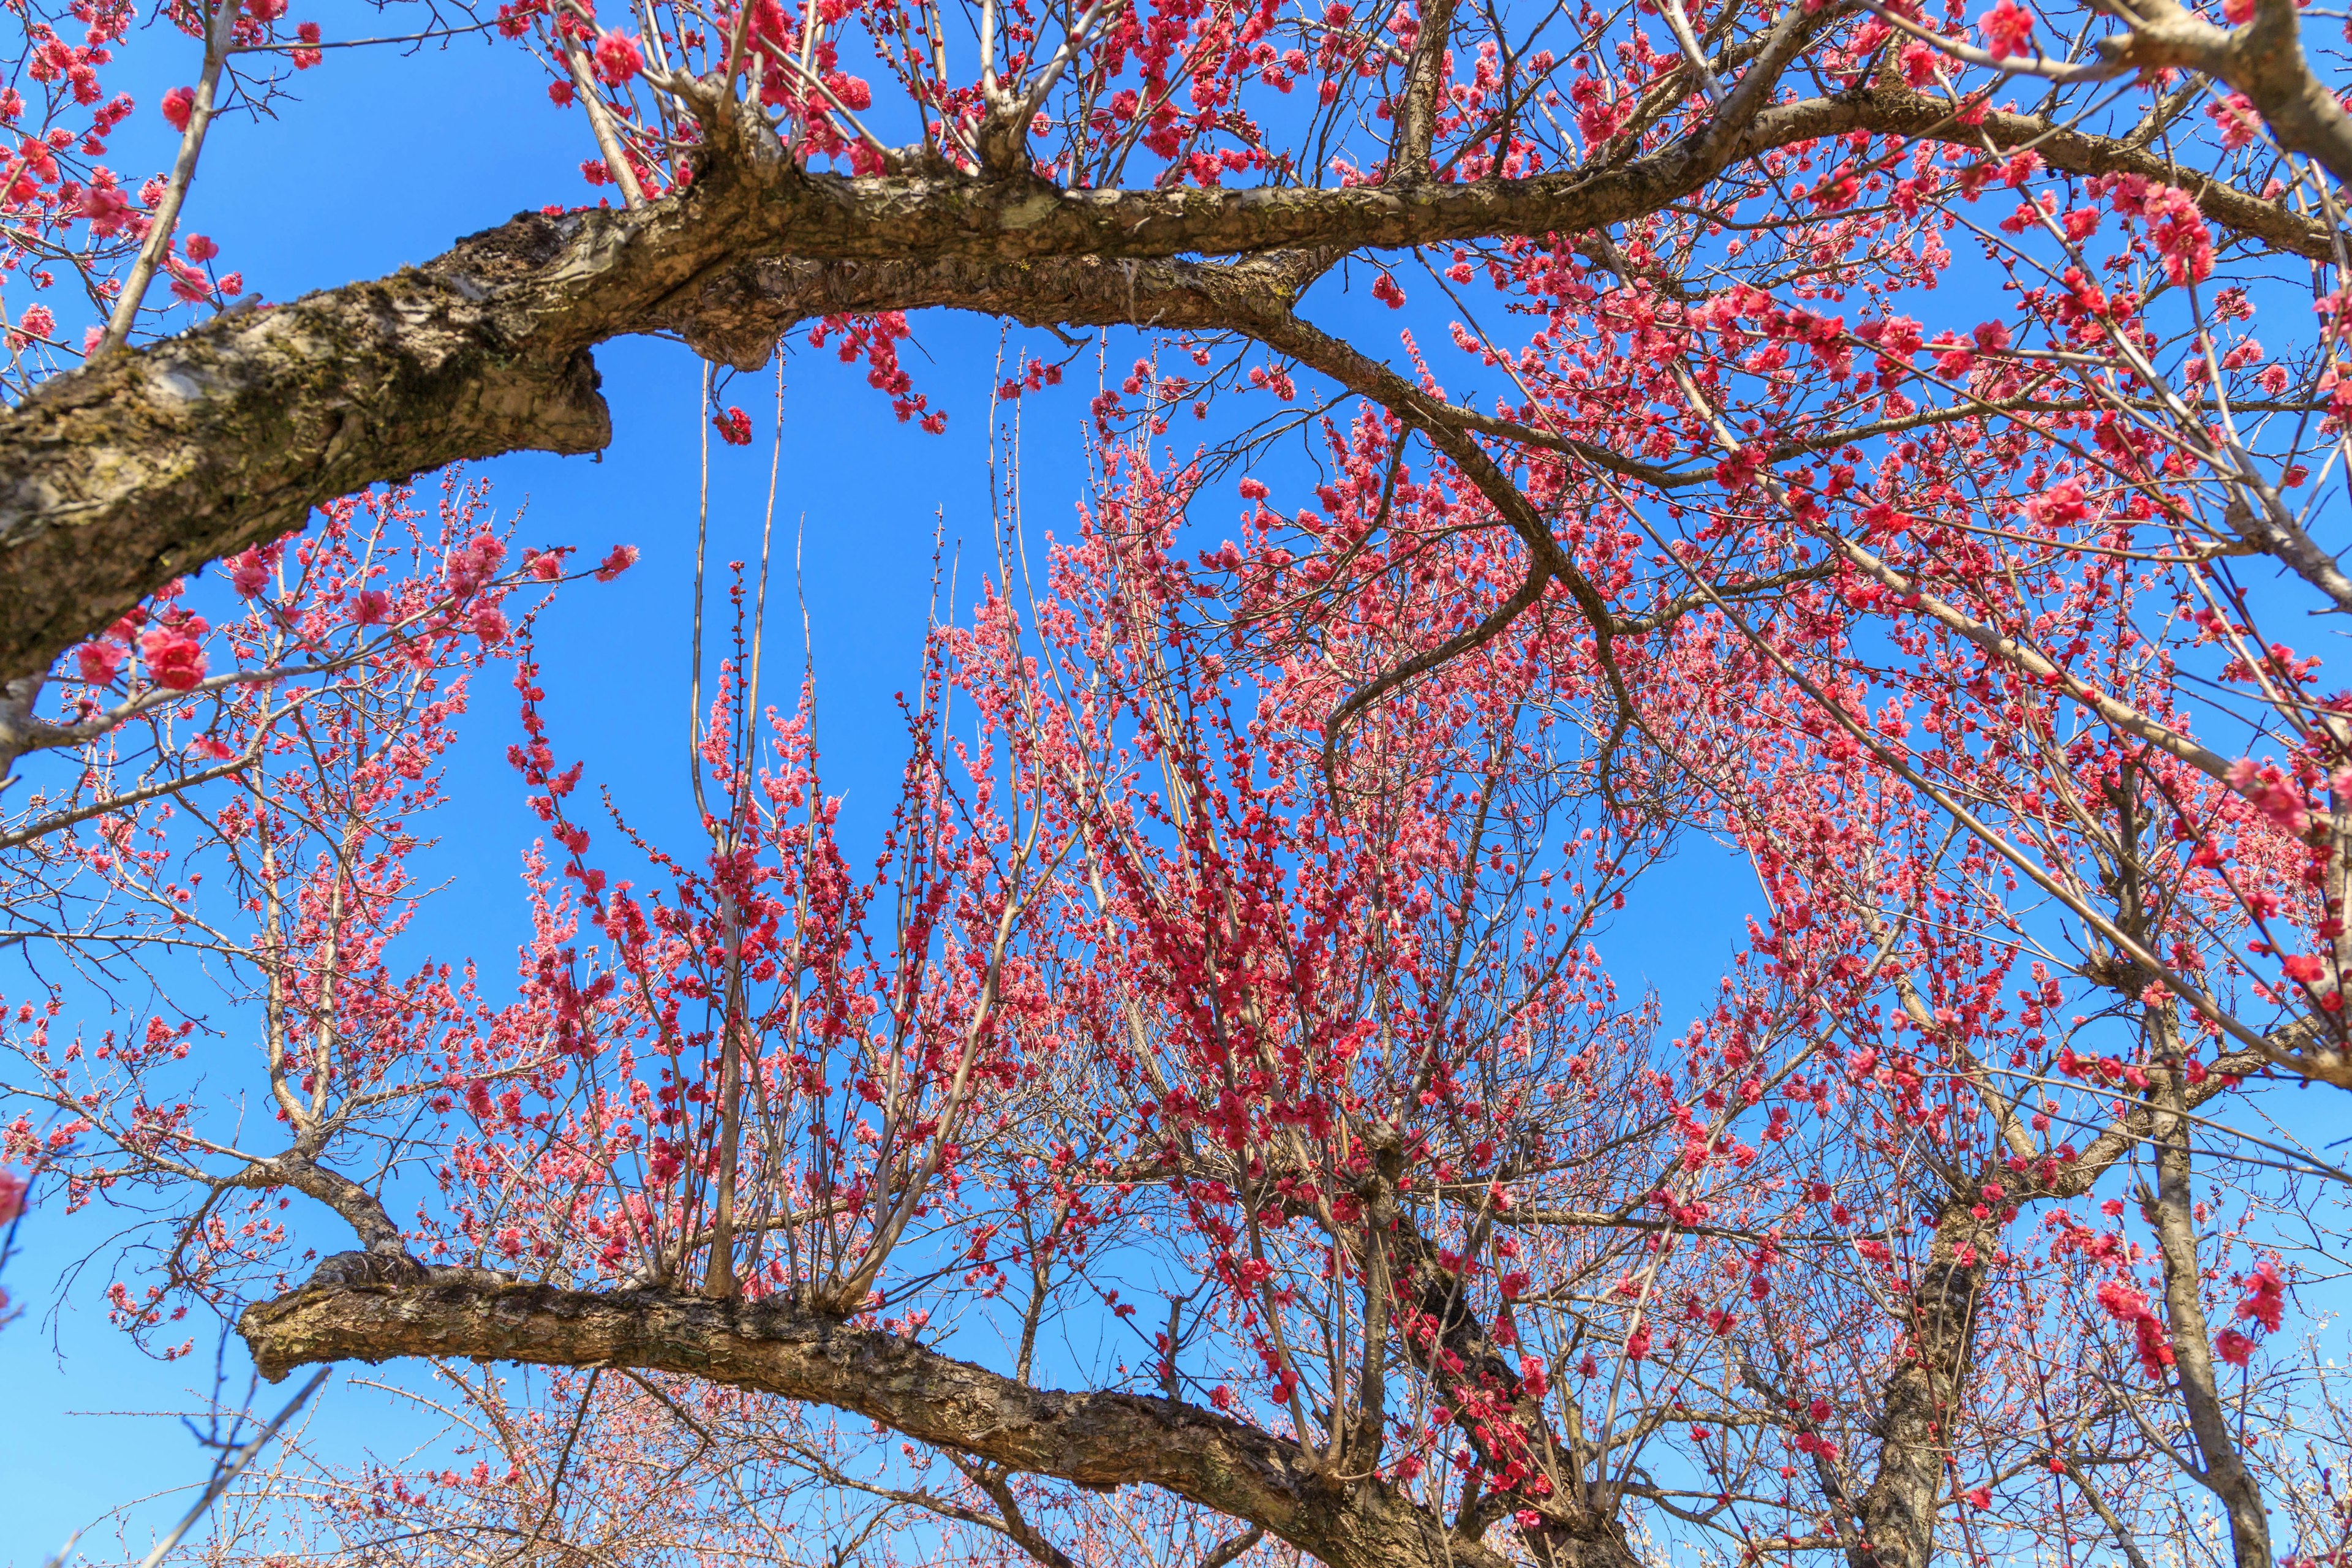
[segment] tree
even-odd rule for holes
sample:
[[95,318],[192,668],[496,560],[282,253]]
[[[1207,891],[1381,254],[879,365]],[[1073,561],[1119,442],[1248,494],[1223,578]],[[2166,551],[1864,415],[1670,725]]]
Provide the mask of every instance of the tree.
[[[2352,151],[2318,16],[2278,0],[1963,14],[1894,5],[1593,8],[984,5],[964,35],[935,8],[647,5],[615,27],[577,5],[514,4],[483,25],[544,60],[622,204],[523,216],[396,277],[254,307],[176,219],[215,117],[268,99],[332,41],[270,0],[162,12],[203,50],[197,85],[164,97],[180,159],[136,196],[89,161],[133,106],[99,85],[136,13],[85,3],[80,46],[27,8],[4,258],[42,289],[73,268],[98,315],[78,355],[46,302],[14,310],[18,405],[0,424],[6,744],[99,751],[138,724],[205,727],[197,767],[165,729],[138,781],[100,769],[24,824],[26,942],[115,954],[204,932],[256,1020],[274,1129],[183,1079],[187,1018],[91,1038],[20,1002],[10,1144],[82,1202],[144,1205],[163,1265],[116,1279],[116,1311],[168,1352],[175,1312],[231,1310],[259,1367],[431,1356],[484,1455],[473,1474],[273,1476],[226,1553],[416,1537],[454,1558],[595,1560],[743,1549],[824,1521],[812,1558],[945,1541],[978,1559],[1232,1561],[1287,1547],[1331,1563],[1629,1563],[1663,1531],[1750,1556],[1843,1554],[1856,1568],[2146,1541],[2205,1510],[2240,1565],[2347,1550],[2327,1454],[2285,1451],[2339,1397],[2323,1357],[2282,1343],[2290,1290],[2323,1272],[2344,1175],[2284,1131],[2252,1136],[2281,1081],[2352,1088],[2342,1006],[2352,845],[2352,731],[2285,617],[2352,606],[2326,536],[2342,502],[2338,193]],[[1090,405],[1101,457],[1089,516],[1034,587],[1021,550],[932,637],[884,862],[861,879],[839,847],[809,719],[762,707],[764,590],[746,584],[698,738],[694,848],[583,816],[534,656],[496,601],[567,570],[451,521],[381,606],[346,539],[358,491],[457,459],[605,442],[590,351],[621,333],[668,332],[717,364],[758,367],[803,322],[926,427],[944,419],[898,359],[908,310],[940,306],[1149,339]],[[548,830],[514,1001],[490,1000],[461,963],[394,964],[457,675],[510,654],[529,734],[514,760]],[[1738,848],[1763,906],[1710,1009],[1682,1030],[1615,984],[1599,944],[1626,894],[1693,833]],[[1383,305],[1418,293],[1461,361],[1402,338],[1406,371],[1307,319],[1362,279]],[[1284,442],[1326,481],[1281,499],[1245,468],[1240,536],[1201,548],[1202,498]],[[214,559],[253,609],[238,632],[194,621],[177,580]],[[278,541],[325,503],[321,580],[267,594]],[[302,1275],[319,1229],[280,1230],[288,1192],[320,1204],[358,1243]],[[999,403],[1042,392],[1067,361],[1023,356]],[[156,337],[155,276],[204,322]],[[549,1368],[509,1384],[461,1361]]]

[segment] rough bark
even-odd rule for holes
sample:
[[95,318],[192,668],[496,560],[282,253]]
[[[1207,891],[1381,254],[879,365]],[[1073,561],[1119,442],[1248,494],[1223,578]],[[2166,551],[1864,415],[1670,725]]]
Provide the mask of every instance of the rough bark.
[[[1908,1303],[1908,1345],[1917,1352],[1904,1360],[1884,1387],[1877,1432],[1880,1441],[1877,1472],[1854,1506],[1862,1535],[1848,1554],[1853,1568],[1925,1568],[1934,1556],[1936,1525],[1952,1444],[1951,1423],[1958,1400],[1974,1366],[1974,1322],[1984,1283],[1980,1257],[1991,1239],[1979,1227],[1948,1224],[1940,1232]],[[1969,1262],[1960,1262],[1962,1246],[1970,1246]]]
[[2116,8],[2129,16],[2129,29],[2100,43],[2113,69],[2180,68],[2200,71],[2242,93],[2261,112],[2279,147],[2312,157],[2340,183],[2352,183],[2352,123],[2332,89],[2313,71],[2300,45],[2300,14],[2296,0],[2258,0],[2251,20],[2235,29],[2219,28],[2172,0],[2126,0]]
[[2186,1113],[2188,1089],[2168,1005],[2147,1007],[2149,1032],[2164,1049],[2155,1095],[2158,1107],[2150,1138],[2158,1179],[2154,1193],[2142,1189],[2143,1210],[2158,1234],[2177,1384],[2203,1468],[2199,1479],[2223,1506],[2230,1527],[2234,1568],[2269,1568],[2273,1562],[2267,1514],[2261,1486],[2245,1463],[2231,1432],[2231,1413],[2219,1390],[2210,1332],[2201,1300],[2203,1282],[2194,1217],[2190,1139],[2194,1132]]
[[[1397,1200],[1398,1143],[1389,1129],[1365,1129],[1365,1141],[1381,1152],[1373,1175],[1357,1187],[1366,1209],[1360,1236],[1331,1232],[1370,1264],[1377,1246],[1380,1262],[1366,1271],[1391,1298],[1366,1318],[1393,1328],[1403,1354],[1432,1382],[1454,1424],[1488,1472],[1500,1472],[1517,1461],[1544,1483],[1465,1500],[1456,1531],[1474,1538],[1506,1514],[1525,1510],[1539,1521],[1519,1531],[1520,1539],[1544,1568],[1641,1568],[1617,1513],[1618,1498],[1607,1489],[1585,1487],[1574,1450],[1551,1427],[1541,1395],[1532,1394],[1486,1321],[1471,1308],[1465,1279]],[[1365,1403],[1377,1375],[1368,1356]]]
[[1456,0],[1420,0],[1417,8],[1419,29],[1406,71],[1406,86],[1395,110],[1389,163],[1389,184],[1407,184],[1428,179],[1439,98],[1442,94]]
[[374,1258],[363,1256],[349,1269],[332,1258],[308,1287],[247,1310],[238,1325],[262,1374],[275,1381],[306,1363],[424,1356],[673,1373],[831,1406],[871,1418],[906,1436],[1001,1467],[1098,1489],[1150,1484],[1267,1531],[1336,1568],[1504,1567],[1503,1558],[1446,1530],[1390,1486],[1329,1475],[1303,1448],[1239,1421],[1163,1398],[1119,1394],[1042,1391],[886,1332],[854,1328],[774,1300],[748,1304],[656,1290],[598,1294],[428,1272],[421,1283],[392,1279]]
[[[1861,128],[2005,146],[2031,142],[2061,168],[2168,170],[2147,153],[2011,115],[1960,128],[1934,100],[1877,88],[1764,108],[1765,90],[1798,45],[1794,33],[1750,70],[1717,121],[1693,135],[1623,162],[1523,179],[1311,188],[1089,190],[931,173],[851,179],[795,170],[763,130],[712,109],[713,136],[696,180],[681,193],[630,211],[520,216],[423,266],[267,309],[236,310],[147,349],[110,353],[42,386],[0,425],[0,682],[32,675],[161,585],[217,556],[301,526],[312,505],[369,484],[509,450],[595,451],[611,434],[588,351],[618,334],[666,331],[738,367],[762,363],[782,328],[810,314],[940,305],[999,314],[1034,324],[1132,324],[1244,331],[1284,321],[1303,282],[1346,251],[1500,237],[1583,234],[1687,198],[1736,162],[1790,142]],[[2265,243],[2313,255],[2325,233],[2275,203],[2199,181],[2208,214]],[[1181,259],[1188,255],[1262,258],[1237,268]],[[1245,289],[1251,310],[1227,308]]]
[[[2160,1136],[2163,1114],[2152,1100],[2144,1100],[2044,1183],[1995,1160],[1973,1175],[1937,1211],[1935,1243],[1907,1302],[1905,1330],[1914,1354],[1904,1356],[1881,1390],[1876,1469],[1852,1510],[1861,1532],[1847,1554],[1852,1568],[1925,1568],[1935,1559],[1937,1521],[1948,1475],[1952,1420],[1976,1368],[1975,1315],[1985,1288],[1987,1263],[1998,1255],[2000,1228],[1974,1213],[1984,1187],[2000,1183],[2012,1205],[2080,1199],[2140,1142]],[[2181,1089],[2183,1109],[2193,1109],[2220,1095],[2235,1078],[2261,1070],[2264,1057],[2253,1050],[2219,1057],[2200,1084]]]

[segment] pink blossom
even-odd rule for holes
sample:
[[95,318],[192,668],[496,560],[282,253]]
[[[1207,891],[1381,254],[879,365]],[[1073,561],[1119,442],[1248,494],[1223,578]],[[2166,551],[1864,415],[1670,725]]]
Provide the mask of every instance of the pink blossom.
[[115,679],[125,656],[125,648],[112,642],[98,641],[86,644],[76,650],[79,675],[83,681],[95,686],[110,685]]
[[2024,504],[2029,514],[2046,526],[2063,527],[2082,521],[2089,510],[2081,483],[2069,479],[2031,499]]
[[182,86],[168,89],[161,98],[160,108],[163,117],[173,130],[184,132],[190,123],[194,104],[194,95],[192,88]]
[[2175,1354],[2145,1293],[2116,1279],[2103,1282],[2095,1293],[2100,1307],[2119,1323],[2134,1329],[2135,1347],[2144,1373],[2152,1380],[2161,1380],[2166,1368],[2174,1364]]
[[505,544],[492,534],[483,532],[449,555],[446,570],[449,589],[459,597],[470,596],[496,576],[505,558]]
[[2274,765],[2257,766],[2251,759],[2241,759],[2230,768],[2227,780],[2274,825],[2291,836],[2299,837],[2309,828],[2310,816],[2301,793]]
[[2266,1331],[2277,1331],[2282,1319],[2284,1280],[2273,1262],[2265,1261],[2256,1270],[2236,1281],[2247,1293],[2236,1305],[2236,1317],[2256,1321]]
[[610,582],[635,564],[638,557],[638,549],[632,544],[615,545],[596,569],[595,577],[598,582]]
[[207,628],[202,618],[191,616],[172,625],[153,624],[141,637],[141,650],[146,661],[151,680],[169,689],[189,690],[204,681],[207,656],[200,637]]
[[1997,5],[1979,18],[1979,26],[1987,39],[1990,55],[1997,60],[2029,52],[2034,22],[2032,13],[2015,0],[2000,0]]
[[264,561],[259,550],[247,550],[235,558],[232,563],[232,582],[238,595],[247,598],[257,597],[268,589],[272,573],[269,563]]
[[2250,143],[2261,129],[2261,119],[2250,101],[2242,94],[2232,93],[2208,108],[2206,113],[2220,128],[2224,150],[2234,150]]
[[101,237],[110,237],[122,232],[132,217],[131,202],[116,183],[110,172],[100,169],[80,196],[79,215],[89,221],[93,232]]
[[610,30],[600,33],[594,49],[595,73],[599,79],[610,86],[617,87],[625,85],[637,75],[643,68],[643,58],[638,46],[633,37]]

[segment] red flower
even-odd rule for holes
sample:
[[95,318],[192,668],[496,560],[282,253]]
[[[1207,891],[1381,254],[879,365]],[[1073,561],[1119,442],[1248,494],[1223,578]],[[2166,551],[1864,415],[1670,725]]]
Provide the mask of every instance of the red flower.
[[2011,55],[2029,53],[2034,20],[2032,13],[2015,0],[2000,0],[2000,4],[1979,18],[1979,27],[1987,38],[1990,54],[1997,61]]
[[605,31],[599,36],[593,53],[595,75],[608,85],[617,87],[625,85],[640,72],[643,67],[643,59],[638,47],[633,38],[614,31]]
[[2259,1322],[2265,1331],[2276,1332],[2281,1323],[2284,1282],[2273,1263],[2266,1261],[2252,1274],[2240,1279],[2237,1283],[2249,1293],[2237,1303],[2236,1315],[2240,1318],[2250,1318]]
[[152,625],[141,637],[141,650],[146,660],[150,678],[158,685],[175,690],[190,690],[204,680],[206,666],[205,649],[199,638],[206,625],[200,619],[192,617],[174,626]]
[[238,594],[247,598],[257,597],[267,589],[270,577],[270,567],[257,550],[248,550],[239,554],[232,563],[232,582]]
[[122,231],[131,217],[131,205],[126,195],[114,183],[110,173],[100,169],[93,183],[81,195],[79,216],[89,219],[94,233],[101,237],[110,237]]
[[77,650],[79,672],[82,680],[93,686],[107,686],[115,679],[126,652],[120,645],[102,641],[86,644]]

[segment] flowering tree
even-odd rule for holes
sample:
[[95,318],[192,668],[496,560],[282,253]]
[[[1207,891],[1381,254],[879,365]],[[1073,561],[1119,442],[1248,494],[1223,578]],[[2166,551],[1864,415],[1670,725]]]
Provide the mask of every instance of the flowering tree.
[[[529,214],[393,278],[258,306],[178,217],[211,132],[343,44],[273,0],[162,7],[194,79],[153,106],[181,136],[174,167],[137,188],[95,161],[134,105],[101,84],[139,12],[83,0],[70,20],[24,5],[1,251],[17,406],[0,420],[0,750],[71,752],[85,768],[6,829],[16,936],[184,998],[170,953],[208,954],[269,1112],[246,1118],[182,1066],[209,1016],[176,999],[107,1026],[16,1003],[10,1145],[81,1204],[137,1205],[153,1246],[111,1281],[120,1321],[171,1354],[195,1304],[233,1311],[259,1367],[437,1357],[476,1469],[274,1471],[235,1539],[537,1561],[772,1550],[978,1559],[1628,1563],[1667,1533],[1748,1557],[1843,1554],[1858,1568],[2112,1545],[2137,1563],[2203,1518],[2235,1564],[2343,1557],[2334,1373],[2287,1329],[2298,1283],[2324,1269],[2345,1174],[2299,1144],[2266,1083],[2351,1087],[2352,716],[2299,629],[2352,605],[2328,538],[2345,501],[2341,191],[2352,153],[2326,15],[2279,0],[1938,11],[1906,0],[1561,7],[1150,3],[591,7],[522,0],[473,21],[543,64],[601,205]],[[519,653],[520,779],[546,826],[511,1001],[485,993],[467,955],[407,960],[417,829],[469,675],[519,643],[510,597],[567,573],[448,506],[337,499],[459,458],[604,444],[594,345],[652,331],[745,368],[806,327],[925,429],[948,417],[898,360],[910,310],[937,306],[1049,330],[996,391],[1009,404],[1059,382],[1069,328],[1143,333],[1089,406],[1103,459],[1082,528],[1034,584],[1020,561],[930,640],[885,856],[862,876],[841,849],[804,688],[777,714],[752,587],[698,728],[691,848],[583,807],[534,655]],[[1611,915],[1693,834],[1733,846],[1755,870],[1761,911],[1697,1019],[1623,993],[1601,947]],[[1389,344],[1315,324],[1352,283],[1410,327]],[[247,610],[216,630],[175,584],[213,560]],[[360,537],[413,529],[394,583]],[[1284,439],[1320,471],[1295,491],[1265,453]],[[741,409],[710,408],[723,444],[755,439]],[[1238,464],[1239,525],[1208,519]]]
[[[241,1321],[265,1372],[340,1356],[438,1358],[474,1468],[269,1477],[234,1520],[254,1556],[281,1552],[289,1511],[329,1549],[422,1534],[452,1552],[709,1552],[749,1538],[886,1542],[912,1516],[982,1559],[1109,1556],[1139,1530],[1171,1561],[1227,1561],[1285,1539],[1331,1561],[1638,1561],[1637,1510],[1770,1553],[1823,1550],[1923,1562],[1944,1542],[2164,1530],[2174,1439],[2216,1442],[2203,1465],[2231,1525],[2263,1531],[2257,1449],[2299,1422],[2308,1395],[2251,1335],[2283,1324],[2280,1263],[2249,1255],[2308,1210],[2274,1185],[2200,1200],[2179,1124],[2266,1064],[2258,1049],[2189,1047],[2175,1003],[2077,954],[2003,1000],[2042,929],[1922,788],[1834,732],[1803,739],[1804,690],[1698,616],[1629,693],[1663,722],[1641,742],[1573,724],[1606,686],[1572,616],[1532,616],[1440,666],[1328,745],[1354,665],[1387,666],[1439,584],[1483,564],[1476,541],[1431,526],[1418,571],[1370,577],[1313,641],[1276,563],[1234,600],[1278,655],[1241,662],[1195,624],[1207,569],[1171,552],[1195,471],[1159,469],[1126,445],[1039,598],[984,597],[968,626],[936,637],[887,858],[862,881],[838,853],[806,719],[760,714],[751,600],[700,730],[702,847],[690,860],[649,844],[649,880],[614,875],[628,824],[590,829],[526,662],[520,768],[555,847],[532,878],[535,932],[505,1008],[401,994],[401,1028],[360,1029],[427,1112],[403,1131],[432,1169],[415,1224],[394,1223],[373,1183],[312,1183],[363,1243]],[[1710,1014],[1669,1041],[1649,1004],[1622,1004],[1592,945],[1599,924],[1691,821],[1747,839],[1774,908]],[[1370,453],[1326,525],[1421,527],[1445,499],[1383,468],[1391,444],[1372,419],[1327,432],[1336,465]],[[2129,1063],[2084,1058],[2048,1017],[2105,985],[2138,1010]],[[2167,886],[2210,906],[2181,943],[2210,943],[2238,916],[2174,864]],[[1119,1337],[1087,1359],[1048,1348],[1074,1313]],[[554,1368],[544,1389],[464,1373],[469,1358]],[[2137,1198],[2155,1261],[2127,1235],[2124,1196],[2074,1213],[2101,1186]],[[305,1159],[331,1173],[358,1121],[330,1125]],[[1797,740],[1759,754],[1753,725],[1779,702]],[[827,1419],[829,1407],[918,1440],[902,1449]],[[2247,816],[2245,855],[2293,842]],[[1098,1494],[1139,1483],[1156,1499],[1139,1514]],[[681,1502],[647,1512],[649,1465]],[[950,1353],[994,1339],[1002,1371]],[[162,1318],[170,1287],[119,1309]],[[121,1102],[77,1080],[68,1104]]]
[[[437,804],[436,760],[451,742],[472,672],[499,655],[546,592],[567,576],[563,552],[531,552],[509,564],[511,525],[489,512],[482,487],[452,473],[438,505],[425,508],[404,488],[336,501],[310,537],[246,551],[222,570],[240,608],[219,627],[190,609],[176,584],[80,647],[60,679],[14,682],[0,715],[8,760],[61,751],[75,763],[0,818],[12,944],[34,945],[33,997],[14,997],[6,1157],[61,1175],[69,1211],[100,1192],[153,1194],[175,1218],[159,1233],[164,1258],[141,1302],[118,1280],[109,1297],[116,1320],[141,1337],[186,1315],[187,1300],[157,1305],[174,1290],[212,1300],[239,1268],[267,1258],[287,1191],[332,1194],[352,1183],[314,1163],[322,1143],[397,1118],[416,1092],[396,1058],[331,1068],[340,1050],[430,1037],[434,1016],[462,1004],[446,966],[394,975],[384,952],[423,890],[404,864],[422,843],[407,818]],[[225,1025],[239,1031],[258,1013],[269,1093],[288,1142],[264,1152],[201,1124],[207,1116],[240,1119],[241,1106],[205,1104],[182,1065]],[[69,975],[112,1001],[100,1037],[51,1041]],[[13,1226],[26,1180],[12,1169],[0,1186]],[[199,900],[206,880],[231,890]]]

